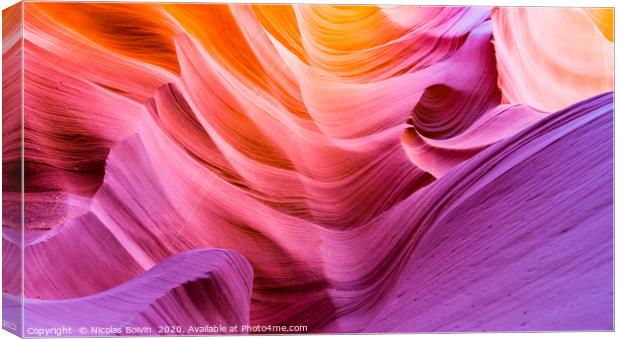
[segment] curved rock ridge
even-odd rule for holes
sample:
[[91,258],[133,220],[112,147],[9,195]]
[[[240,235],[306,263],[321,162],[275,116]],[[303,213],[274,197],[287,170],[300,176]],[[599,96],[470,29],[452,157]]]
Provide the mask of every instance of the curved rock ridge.
[[[105,291],[84,297],[52,301],[24,299],[26,322],[30,328],[55,328],[59,324],[76,328],[88,328],[87,332],[73,334],[84,335],[97,335],[91,328],[108,328],[147,327],[160,332],[159,326],[169,324],[186,329],[195,324],[207,324],[227,327],[237,325],[240,332],[249,322],[249,304],[252,282],[252,268],[242,256],[230,250],[209,249],[183,252],[168,258],[149,270],[125,283]],[[152,335],[159,332],[147,332]]]

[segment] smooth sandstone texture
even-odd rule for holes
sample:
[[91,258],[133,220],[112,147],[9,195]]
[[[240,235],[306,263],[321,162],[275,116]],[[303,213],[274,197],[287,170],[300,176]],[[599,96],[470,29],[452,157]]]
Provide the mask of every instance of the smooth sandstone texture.
[[[612,16],[604,10],[560,8],[466,8],[452,7],[54,3],[26,3],[24,15],[25,231],[24,265],[25,326],[97,326],[304,325],[307,332],[374,332],[608,330],[613,328],[613,64]],[[3,264],[8,266],[20,257],[18,223],[4,217]],[[6,146],[19,130],[3,130],[5,168],[19,167],[20,155]],[[18,184],[5,186],[3,208],[18,207]],[[20,280],[4,278],[5,296],[19,296]],[[4,66],[20,56],[13,47],[3,48]]]

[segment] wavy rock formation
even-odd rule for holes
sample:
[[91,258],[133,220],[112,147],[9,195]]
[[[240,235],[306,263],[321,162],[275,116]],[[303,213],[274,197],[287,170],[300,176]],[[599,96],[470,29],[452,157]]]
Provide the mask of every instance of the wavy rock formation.
[[[24,56],[25,189],[24,288],[26,326],[157,326],[250,325],[249,333],[282,333],[282,328],[260,326],[293,326],[289,332],[343,332],[608,330],[613,328],[613,93],[613,36],[609,32],[609,12],[580,9],[363,6],[43,3],[25,3]],[[3,218],[3,265],[10,265],[20,257],[19,220]],[[7,144],[19,137],[20,130],[4,129],[4,166],[19,165]],[[3,186],[4,207],[19,204],[19,184]],[[5,296],[19,296],[20,280],[4,278]],[[4,49],[5,63],[12,60],[13,49]],[[569,36],[577,37],[569,46],[562,41]]]

